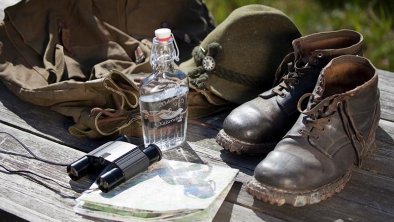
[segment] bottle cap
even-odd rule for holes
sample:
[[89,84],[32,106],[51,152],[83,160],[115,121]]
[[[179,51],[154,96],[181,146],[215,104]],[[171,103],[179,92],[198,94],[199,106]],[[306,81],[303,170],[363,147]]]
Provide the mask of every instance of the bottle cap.
[[171,30],[167,28],[161,28],[156,30],[155,31],[155,35],[158,39],[160,41],[168,41],[171,37]]

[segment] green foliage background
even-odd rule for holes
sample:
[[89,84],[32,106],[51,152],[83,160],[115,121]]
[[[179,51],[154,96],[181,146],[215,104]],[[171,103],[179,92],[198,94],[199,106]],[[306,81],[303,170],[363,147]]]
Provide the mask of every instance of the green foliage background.
[[387,1],[371,0],[350,0],[346,1],[338,0],[207,0],[205,1],[217,24],[221,22],[235,9],[244,5],[253,4],[262,4],[276,8],[282,11],[290,17],[299,29],[302,35],[306,35],[318,32],[336,30],[345,28],[355,30],[363,34],[364,38],[364,56],[370,59],[377,68],[387,70],[394,71],[394,0]]

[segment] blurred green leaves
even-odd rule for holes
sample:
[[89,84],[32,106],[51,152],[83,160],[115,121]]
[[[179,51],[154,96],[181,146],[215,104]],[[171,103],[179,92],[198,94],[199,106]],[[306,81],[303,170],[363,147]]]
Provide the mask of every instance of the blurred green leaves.
[[338,0],[333,0],[329,1],[323,0],[296,0],[298,1],[287,0],[206,0],[207,5],[215,19],[217,24],[224,20],[231,11],[244,5],[253,4],[262,4],[276,8],[282,11],[290,17],[299,29],[302,35],[306,35],[318,32],[342,29],[346,28],[356,30],[363,34],[365,40],[364,47],[365,45],[364,56],[370,59],[377,68],[394,71],[394,1],[384,1],[374,0],[370,1],[356,0],[350,0],[346,1]]

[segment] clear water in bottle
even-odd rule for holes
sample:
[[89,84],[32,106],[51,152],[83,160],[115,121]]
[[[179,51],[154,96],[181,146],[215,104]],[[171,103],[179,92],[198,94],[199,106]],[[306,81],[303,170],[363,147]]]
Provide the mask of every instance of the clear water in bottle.
[[188,78],[186,74],[176,68],[175,60],[179,59],[179,50],[177,50],[176,43],[169,29],[163,29],[155,30],[155,37],[153,41],[150,60],[152,68],[152,74],[143,80],[140,87],[140,108],[143,132],[144,140],[144,145],[155,144],[162,150],[170,149],[178,146],[185,142],[187,127],[187,106]]
[[153,143],[159,146],[163,151],[180,145],[185,141],[187,128],[187,94],[189,90],[187,86],[177,86],[179,87],[170,88],[160,92],[148,95],[142,95],[140,98],[140,104],[142,119],[144,139],[144,144],[149,144]]

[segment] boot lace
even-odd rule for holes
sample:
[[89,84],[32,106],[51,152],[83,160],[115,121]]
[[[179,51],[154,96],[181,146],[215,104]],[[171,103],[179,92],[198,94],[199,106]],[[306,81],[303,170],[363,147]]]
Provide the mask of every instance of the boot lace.
[[[283,90],[290,91],[290,89],[299,83],[299,79],[304,75],[304,72],[301,72],[300,69],[297,69],[294,64],[294,62],[290,62],[286,65],[288,65],[288,73],[281,78],[282,81],[276,86],[272,89],[272,91],[273,93],[282,97],[284,97],[285,93],[284,94]],[[301,69],[304,69],[308,67],[305,67]]]
[[[317,96],[312,93],[307,93],[302,96],[298,101],[297,108],[299,112],[305,115],[303,122],[305,127],[299,130],[300,135],[311,137],[315,139],[319,139],[319,135],[325,130],[325,125],[331,122],[330,117],[335,113],[337,108],[335,104],[337,104],[337,97],[335,96],[328,97],[322,100]],[[306,98],[310,98],[310,107],[302,111],[301,104]]]
[[[330,117],[337,112],[342,123],[344,130],[351,142],[356,154],[356,164],[359,165],[361,164],[361,158],[365,149],[366,142],[359,130],[358,130],[354,121],[349,114],[349,112],[346,101],[345,103],[346,95],[335,95],[325,98],[321,100],[321,97],[312,93],[309,93],[302,96],[298,102],[297,108],[301,113],[306,115],[303,120],[304,127],[298,131],[302,136],[307,137],[311,137],[317,140],[319,139],[319,137],[324,130],[326,125],[331,122]],[[311,97],[308,108],[304,110],[301,109],[302,100],[307,99],[305,98]],[[330,155],[323,151],[325,153],[330,156]]]

